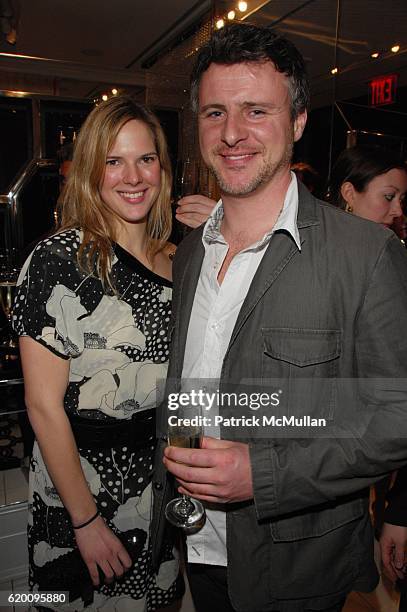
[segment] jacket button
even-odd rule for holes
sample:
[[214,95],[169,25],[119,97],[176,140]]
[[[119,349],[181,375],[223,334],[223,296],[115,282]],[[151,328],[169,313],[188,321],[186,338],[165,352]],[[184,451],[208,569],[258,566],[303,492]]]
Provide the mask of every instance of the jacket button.
[[163,488],[163,487],[162,483],[158,482],[154,482],[153,485],[156,490],[162,490]]

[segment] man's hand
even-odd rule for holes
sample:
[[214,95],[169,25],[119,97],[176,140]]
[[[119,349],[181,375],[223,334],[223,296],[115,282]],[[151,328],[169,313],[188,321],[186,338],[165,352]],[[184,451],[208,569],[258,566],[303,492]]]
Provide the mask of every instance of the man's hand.
[[76,540],[80,553],[88,568],[93,585],[98,586],[99,582],[98,565],[105,575],[105,582],[109,583],[113,581],[115,577],[121,577],[125,571],[131,567],[132,563],[131,559],[121,542],[107,526],[102,518],[100,516],[87,526],[75,531]]
[[387,523],[384,523],[380,539],[380,543],[383,566],[388,577],[394,582],[398,579],[403,579],[405,576],[404,570],[406,561],[407,527],[399,526]]
[[176,216],[177,220],[187,226],[192,228],[196,228],[206,222],[212,211],[216,203],[217,202],[203,195],[192,195],[181,198],[177,203]]
[[243,443],[204,437],[200,449],[188,449],[169,446],[164,451],[164,463],[166,467],[176,478],[180,485],[179,492],[204,501],[220,503],[244,501],[253,497],[253,487],[248,445]]

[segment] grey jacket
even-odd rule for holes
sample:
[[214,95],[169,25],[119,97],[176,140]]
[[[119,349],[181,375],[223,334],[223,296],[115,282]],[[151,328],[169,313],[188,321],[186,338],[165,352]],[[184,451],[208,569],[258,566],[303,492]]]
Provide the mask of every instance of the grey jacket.
[[[333,437],[275,438],[250,440],[250,451],[255,498],[245,503],[230,504],[227,514],[228,586],[231,600],[237,611],[304,610],[304,598],[310,608],[328,607],[352,589],[372,590],[378,579],[373,559],[373,539],[368,513],[368,486],[389,471],[407,463],[407,254],[394,235],[376,224],[355,217],[315,199],[300,183],[298,225],[301,241],[301,252],[286,232],[275,232],[252,283],[240,312],[224,359],[220,384],[251,378],[279,378],[289,385],[298,378],[331,380],[328,401],[320,402],[323,416],[346,434]],[[178,248],[174,263],[173,332],[168,391],[176,389],[182,370],[187,331],[196,287],[204,254],[201,228],[189,235]],[[162,405],[158,421],[159,445],[154,479],[155,507],[152,529],[154,558],[157,562],[165,521],[162,508],[173,492],[172,481],[162,466],[162,452],[166,430],[166,408]],[[338,392],[340,379],[359,379],[358,404],[343,406]],[[222,437],[230,438],[230,432],[222,431]]]

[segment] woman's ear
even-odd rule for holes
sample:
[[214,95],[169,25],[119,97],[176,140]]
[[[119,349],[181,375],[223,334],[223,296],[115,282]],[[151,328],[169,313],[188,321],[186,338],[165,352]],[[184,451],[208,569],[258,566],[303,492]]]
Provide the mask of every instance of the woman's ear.
[[347,181],[342,184],[340,189],[341,195],[346,205],[346,210],[352,213],[355,196],[355,189],[352,183]]

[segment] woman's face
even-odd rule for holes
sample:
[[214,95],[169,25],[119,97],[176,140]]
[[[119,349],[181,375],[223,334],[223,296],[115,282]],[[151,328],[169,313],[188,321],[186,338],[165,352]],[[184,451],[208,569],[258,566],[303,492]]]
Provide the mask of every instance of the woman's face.
[[397,218],[401,217],[403,213],[403,204],[407,190],[407,172],[400,169],[395,168],[372,179],[363,192],[354,190],[351,205],[353,209],[353,213],[359,216],[381,224],[387,227],[391,226]]
[[106,167],[100,188],[100,194],[105,204],[126,224],[132,225],[146,221],[149,212],[159,195],[161,183],[161,166],[150,129],[141,120],[130,120],[120,130],[106,160]]

